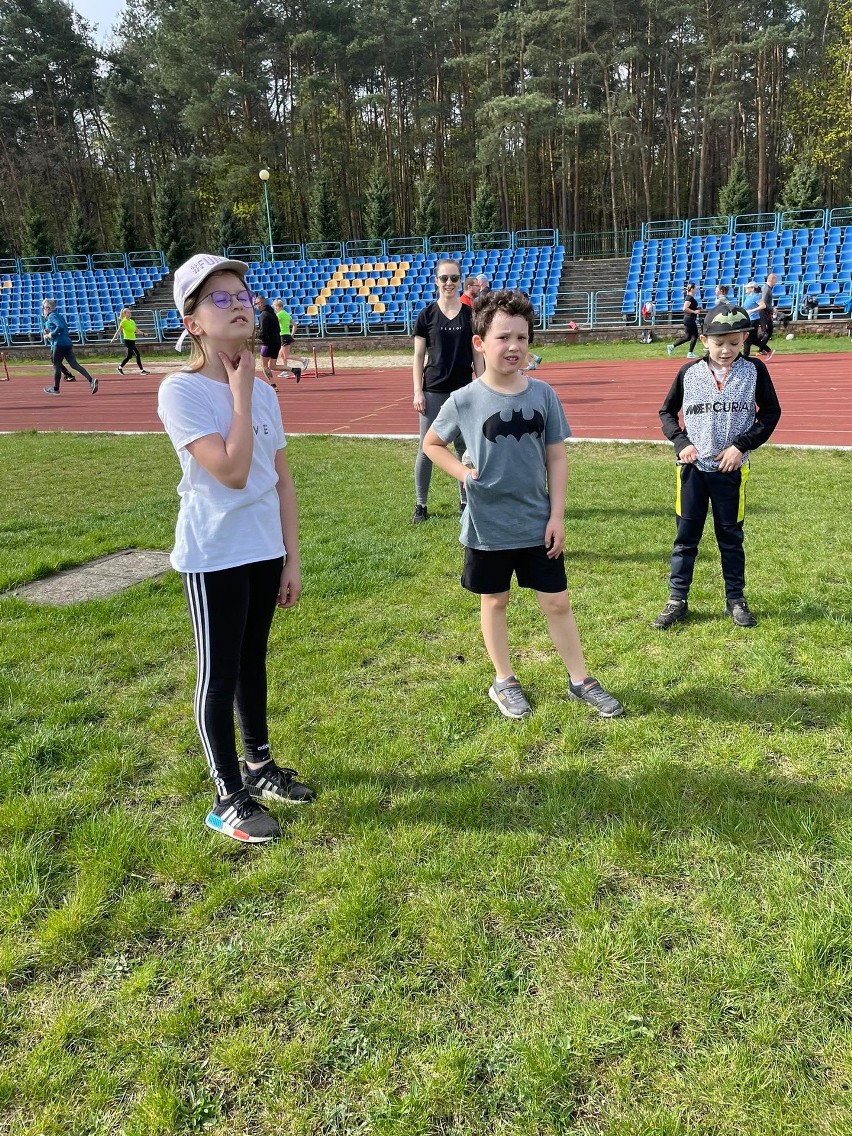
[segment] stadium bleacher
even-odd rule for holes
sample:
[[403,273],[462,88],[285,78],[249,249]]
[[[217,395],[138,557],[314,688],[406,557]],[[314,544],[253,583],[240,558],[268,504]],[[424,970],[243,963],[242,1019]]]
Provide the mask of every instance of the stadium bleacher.
[[642,302],[653,300],[658,314],[681,311],[685,287],[690,281],[698,284],[697,298],[702,307],[713,306],[716,285],[728,285],[732,299],[741,303],[745,284],[753,280],[762,283],[771,272],[779,277],[774,292],[777,305],[798,315],[808,297],[816,301],[816,312],[823,317],[845,316],[852,312],[852,226],[834,226],[741,233],[640,240],[633,244],[622,309],[625,315],[635,315]]
[[164,265],[147,265],[65,271],[0,274],[0,325],[9,341],[39,339],[42,331],[42,301],[47,298],[55,299],[68,320],[72,330],[83,334],[103,332],[108,326],[114,330],[117,312],[123,307],[138,304],[169,271]]
[[[796,316],[849,317],[852,312],[852,226],[849,207],[817,214],[825,223],[782,229],[782,215],[648,222],[632,247],[622,297],[620,280],[601,291],[590,265],[595,256],[613,256],[611,251],[572,253],[573,279],[557,308],[566,252],[556,229],[492,235],[509,247],[475,249],[473,235],[448,235],[428,241],[415,238],[321,246],[283,246],[279,251],[292,259],[263,259],[269,252],[259,247],[228,252],[251,263],[247,281],[253,290],[284,301],[304,335],[324,337],[381,334],[411,334],[419,310],[436,297],[434,278],[437,262],[445,252],[461,263],[462,276],[485,274],[494,288],[519,288],[530,295],[540,328],[566,327],[565,296],[585,299],[586,316],[570,316],[588,327],[612,327],[639,322],[643,303],[654,301],[657,318],[679,319],[686,283],[696,281],[702,306],[712,305],[717,284],[728,285],[732,299],[741,303],[745,284],[753,279],[762,283],[770,272],[777,274],[776,303]],[[169,271],[160,252],[107,253],[0,263],[0,345],[41,342],[41,301],[54,297],[81,340],[108,339],[121,306],[135,307],[142,339],[175,339],[183,326],[164,289],[151,294]],[[729,231],[700,231],[705,221]],[[340,254],[311,258],[310,252]],[[588,272],[581,261],[589,256]]]
[[[248,282],[252,290],[281,298],[302,329],[325,330],[326,334],[349,334],[360,329],[365,319],[370,329],[390,332],[407,330],[420,308],[436,297],[434,278],[440,255],[433,252],[386,258],[363,256],[307,261],[263,262],[251,265]],[[558,245],[450,254],[461,263],[462,277],[484,273],[494,288],[518,288],[528,294],[540,320],[554,313],[565,250]]]

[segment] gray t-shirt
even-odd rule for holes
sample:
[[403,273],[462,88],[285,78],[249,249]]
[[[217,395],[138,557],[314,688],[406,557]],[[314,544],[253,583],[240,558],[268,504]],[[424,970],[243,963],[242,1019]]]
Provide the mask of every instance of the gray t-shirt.
[[461,435],[478,474],[478,479],[466,478],[468,505],[463,516],[460,541],[465,546],[485,551],[542,546],[550,511],[546,471],[546,446],[564,441],[571,432],[556,394],[545,382],[529,378],[525,391],[515,394],[500,393],[478,379],[450,395],[431,428],[448,444]]

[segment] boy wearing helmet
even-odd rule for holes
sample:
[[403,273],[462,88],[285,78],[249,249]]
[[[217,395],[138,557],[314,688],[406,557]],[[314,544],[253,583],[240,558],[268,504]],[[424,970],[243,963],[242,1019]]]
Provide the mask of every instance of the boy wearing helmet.
[[726,595],[726,614],[740,627],[754,627],[757,622],[745,599],[745,565],[743,524],[750,451],[769,440],[782,413],[767,367],[760,359],[744,359],[740,352],[750,329],[750,317],[743,308],[720,303],[705,316],[701,339],[707,352],[704,357],[681,368],[660,411],[663,433],[674,445],[677,462],[676,516],[677,528],[671,562],[669,599],[653,626],[663,630],[688,617],[687,599],[708,508],[712,504],[714,530],[720,554]]

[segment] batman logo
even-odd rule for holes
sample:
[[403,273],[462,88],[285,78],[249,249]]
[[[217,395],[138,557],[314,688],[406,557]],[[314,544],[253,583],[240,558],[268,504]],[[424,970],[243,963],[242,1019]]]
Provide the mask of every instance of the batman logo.
[[532,418],[524,418],[523,410],[512,410],[512,416],[508,422],[502,416],[499,411],[483,421],[482,432],[489,442],[496,442],[498,438],[517,438],[519,443],[524,434],[537,434],[540,438],[544,436],[544,416],[540,410],[534,410]]
[[742,318],[742,314],[736,309],[725,314],[716,314],[713,319],[714,324],[719,323],[732,325],[741,322]]

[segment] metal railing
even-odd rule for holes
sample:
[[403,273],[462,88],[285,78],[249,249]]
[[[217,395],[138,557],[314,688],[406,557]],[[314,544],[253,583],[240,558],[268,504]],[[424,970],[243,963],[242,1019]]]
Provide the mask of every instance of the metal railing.
[[[675,238],[705,235],[733,235],[739,233],[781,231],[785,229],[846,227],[852,224],[852,205],[825,209],[810,209],[776,212],[752,213],[728,216],[724,215],[691,219],[669,219],[642,223],[640,240]],[[590,238],[596,234],[587,234]]]
[[[302,263],[312,260],[337,259],[347,262],[363,256],[384,259],[414,255],[456,255],[483,250],[503,251],[536,247],[557,247],[560,243],[559,229],[543,229],[473,233],[446,233],[425,237],[409,236],[384,239],[362,239],[358,240],[246,246],[229,246],[222,250],[224,255],[252,263],[278,261],[290,261]],[[614,242],[610,239],[607,247],[623,248],[623,239]],[[624,255],[618,252],[608,252],[601,255]]]
[[564,246],[566,258],[573,261],[591,259],[619,259],[629,257],[634,242],[641,237],[641,229],[624,229],[611,231],[588,233],[575,232],[567,235]]
[[0,259],[0,274],[15,274],[48,273],[68,271],[92,271],[97,269],[112,268],[166,267],[164,253],[159,250],[140,250],[128,253],[116,252],[100,252],[89,255],[77,254],[62,254],[47,257],[25,257]]

